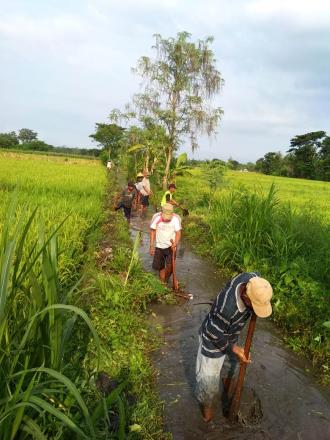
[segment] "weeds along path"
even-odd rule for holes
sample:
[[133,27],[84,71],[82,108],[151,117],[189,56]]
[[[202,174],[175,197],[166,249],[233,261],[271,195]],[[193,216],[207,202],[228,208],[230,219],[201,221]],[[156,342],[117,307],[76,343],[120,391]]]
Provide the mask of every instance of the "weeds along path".
[[[270,322],[259,319],[252,349],[252,364],[248,368],[241,408],[240,424],[230,425],[222,415],[220,401],[215,422],[209,426],[202,421],[197,404],[193,396],[194,372],[198,341],[198,329],[210,306],[196,303],[207,302],[214,297],[225,282],[216,267],[193,254],[186,243],[183,243],[178,252],[177,268],[179,281],[186,283],[186,290],[195,295],[192,301],[176,305],[153,305],[150,309],[151,324],[155,326],[163,325],[163,344],[154,356],[154,363],[158,371],[156,382],[160,397],[164,401],[166,429],[171,432],[175,440],[252,439],[299,440],[325,440],[330,438],[330,391],[318,386],[313,379],[311,365],[285,347],[278,332]],[[151,269],[151,258],[148,253],[149,248],[148,221],[142,221],[137,217],[133,217],[131,225],[131,233],[134,238],[138,230],[143,230],[140,248],[140,256],[146,271]]]

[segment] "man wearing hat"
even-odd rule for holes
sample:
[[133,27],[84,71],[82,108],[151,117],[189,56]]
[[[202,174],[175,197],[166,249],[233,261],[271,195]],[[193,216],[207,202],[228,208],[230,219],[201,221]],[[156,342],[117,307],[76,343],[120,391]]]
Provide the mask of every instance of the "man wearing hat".
[[137,174],[135,186],[136,192],[136,196],[134,202],[134,209],[136,210],[140,205],[141,194],[140,192],[142,188],[143,173],[140,172]]
[[130,222],[132,205],[136,196],[136,192],[134,183],[130,181],[129,181],[126,188],[122,191],[121,195],[120,200],[115,210],[123,209],[124,213],[125,216],[128,222]]
[[141,212],[142,214],[146,212],[147,208],[149,205],[149,198],[152,194],[149,178],[149,173],[146,169],[143,172],[143,179],[142,179],[140,191],[141,195],[140,204],[141,202]]
[[263,318],[270,316],[272,312],[271,302],[272,294],[272,288],[269,282],[261,277],[255,272],[246,272],[238,275],[228,282],[217,296],[209,312],[205,318],[200,328],[200,342],[197,356],[196,369],[196,378],[195,395],[200,404],[203,418],[207,422],[212,421],[214,414],[214,402],[219,390],[220,373],[225,359],[225,355],[234,356],[241,362],[247,363],[251,361],[245,357],[244,348],[237,345],[238,336],[254,310],[257,316]]
[[160,280],[165,284],[172,272],[172,254],[176,249],[181,237],[181,218],[173,212],[173,205],[167,203],[162,206],[162,211],[153,216],[150,227],[150,255],[154,256],[152,266],[154,269],[159,271]]
[[168,189],[164,194],[161,201],[161,206],[166,205],[164,204],[169,203],[175,206],[179,206],[179,202],[178,204],[173,198],[173,195],[176,189],[176,185],[174,183],[170,183],[172,184],[169,184]]

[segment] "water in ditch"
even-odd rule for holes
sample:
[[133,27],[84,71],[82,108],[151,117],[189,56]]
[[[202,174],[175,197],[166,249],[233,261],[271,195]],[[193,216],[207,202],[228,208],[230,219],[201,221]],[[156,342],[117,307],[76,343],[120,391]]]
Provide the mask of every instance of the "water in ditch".
[[[198,304],[208,302],[214,298],[225,281],[215,266],[192,252],[184,240],[178,251],[177,262],[177,273],[179,281],[185,284],[185,290],[194,295],[191,301],[181,301],[176,305],[155,304],[150,306],[150,317],[151,325],[161,325],[163,329],[163,343],[153,358],[157,373],[156,384],[160,397],[164,404],[165,427],[173,436],[174,440],[256,439],[293,440],[322,440],[330,439],[330,389],[317,385],[309,363],[284,346],[279,332],[269,320],[258,319],[251,355],[253,363],[248,366],[238,423],[229,423],[223,414],[220,396],[214,423],[207,424],[202,420],[198,405],[193,395],[195,360],[198,343],[198,329],[209,309],[209,304]],[[151,270],[152,259],[149,255],[148,221],[133,216],[131,224],[131,231],[133,238],[141,230],[140,256],[146,270]]]

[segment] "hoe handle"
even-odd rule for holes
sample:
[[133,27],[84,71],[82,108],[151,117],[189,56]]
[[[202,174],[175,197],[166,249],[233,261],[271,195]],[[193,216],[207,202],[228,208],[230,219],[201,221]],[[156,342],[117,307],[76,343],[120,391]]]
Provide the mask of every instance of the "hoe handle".
[[[176,253],[172,248],[172,265],[173,283],[173,290],[176,291],[177,282],[176,271],[176,263],[175,261]],[[171,242],[173,246],[174,242],[171,238]]]
[[[234,395],[230,405],[229,414],[229,418],[232,420],[236,418],[239,409],[241,397],[242,388],[243,388],[244,381],[247,365],[248,364],[244,362],[240,362],[240,369],[236,387]],[[246,358],[248,358],[253,337],[256,325],[257,316],[253,311],[250,321],[244,348],[244,353]]]

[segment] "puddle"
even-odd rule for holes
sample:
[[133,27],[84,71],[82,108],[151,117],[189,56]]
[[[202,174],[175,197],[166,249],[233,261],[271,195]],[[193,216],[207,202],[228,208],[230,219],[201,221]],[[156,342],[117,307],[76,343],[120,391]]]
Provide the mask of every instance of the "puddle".
[[[241,423],[231,424],[223,417],[220,397],[214,424],[205,424],[202,420],[198,406],[193,396],[195,361],[198,344],[198,329],[209,309],[208,304],[197,304],[213,300],[225,281],[214,265],[195,255],[189,248],[187,243],[183,242],[178,252],[177,263],[177,273],[179,281],[184,283],[188,292],[193,294],[193,300],[176,305],[151,305],[151,311],[155,316],[151,315],[151,322],[162,325],[164,342],[153,359],[157,372],[157,386],[160,397],[164,404],[165,427],[173,436],[174,440],[213,440],[217,439],[228,440],[232,439],[317,440],[330,439],[330,390],[316,385],[311,375],[306,373],[306,369],[312,370],[311,365],[285,347],[277,330],[269,320],[258,319],[251,353],[252,364],[248,366],[241,406]],[[151,270],[151,258],[149,252],[148,222],[134,217],[131,224],[131,232],[134,239],[138,230],[143,230],[140,248],[140,256],[146,270]]]

